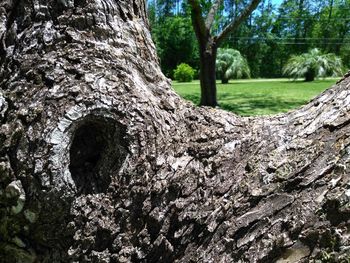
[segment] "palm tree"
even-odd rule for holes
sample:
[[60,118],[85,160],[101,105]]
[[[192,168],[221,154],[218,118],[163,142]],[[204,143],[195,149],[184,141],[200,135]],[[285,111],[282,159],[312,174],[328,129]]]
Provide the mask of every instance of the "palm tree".
[[235,78],[250,77],[250,70],[247,61],[241,54],[238,50],[233,49],[229,49],[219,48],[218,51],[216,62],[217,73],[221,78],[223,84],[227,84],[230,78]]
[[319,49],[315,48],[306,53],[299,55],[295,55],[290,58],[285,66],[284,65],[283,72],[284,74],[292,77],[295,79],[301,77],[305,78],[305,81],[313,81],[316,77],[337,76],[342,75],[343,67],[341,58],[332,53],[323,54]]

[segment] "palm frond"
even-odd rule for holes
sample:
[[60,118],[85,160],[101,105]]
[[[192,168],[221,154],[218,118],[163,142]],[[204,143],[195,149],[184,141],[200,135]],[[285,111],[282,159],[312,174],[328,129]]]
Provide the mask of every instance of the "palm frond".
[[308,74],[313,74],[317,77],[336,76],[342,75],[343,71],[343,67],[341,58],[332,53],[323,54],[319,49],[315,48],[306,53],[302,54],[298,56],[294,55],[289,59],[283,69],[283,74],[291,77],[295,79],[297,78],[304,77]]
[[219,48],[218,50],[216,64],[217,72],[222,76],[220,77],[225,77],[226,79],[235,78],[250,77],[250,69],[247,61],[241,54],[238,50],[233,49],[229,49]]

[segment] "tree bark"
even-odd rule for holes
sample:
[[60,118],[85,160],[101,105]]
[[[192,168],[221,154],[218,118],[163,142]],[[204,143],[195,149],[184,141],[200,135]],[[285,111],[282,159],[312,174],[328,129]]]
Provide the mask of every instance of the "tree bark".
[[0,2],[1,65],[0,73],[0,262],[293,262],[334,261],[349,260],[350,198],[350,114],[350,75],[303,107],[287,114],[267,117],[243,118],[221,110],[195,106],[182,100],[171,88],[170,82],[161,73],[154,45],[149,34],[144,1],[83,0],[79,1],[54,1],[21,0]]
[[217,100],[216,79],[216,63],[217,49],[216,44],[212,41],[206,41],[204,46],[200,45],[200,70],[199,74],[200,78],[201,94],[200,106],[211,106],[213,107],[218,106]]

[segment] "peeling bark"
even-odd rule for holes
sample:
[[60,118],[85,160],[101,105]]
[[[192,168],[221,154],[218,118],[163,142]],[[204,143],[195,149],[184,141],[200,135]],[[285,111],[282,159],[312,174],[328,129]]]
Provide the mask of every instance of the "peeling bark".
[[293,112],[269,117],[243,118],[217,109],[197,108],[179,98],[170,87],[170,82],[161,74],[154,46],[149,33],[144,1],[84,0],[19,0],[0,2],[0,88],[0,262],[275,262],[345,262],[349,260],[350,190],[350,116],[349,75],[305,106]]

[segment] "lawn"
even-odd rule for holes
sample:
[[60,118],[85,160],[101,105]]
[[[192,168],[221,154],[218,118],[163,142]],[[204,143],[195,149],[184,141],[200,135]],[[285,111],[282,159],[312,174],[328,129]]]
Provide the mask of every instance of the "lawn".
[[[275,114],[288,111],[297,108],[306,103],[326,89],[335,84],[336,79],[317,80],[313,82],[293,81],[286,79],[252,79],[250,80],[236,80],[224,85],[218,82],[217,88],[218,90],[218,101],[221,108],[243,116],[250,116]],[[188,83],[183,83],[173,82],[173,86],[177,93],[184,98],[198,104],[200,99],[200,92],[199,81],[195,81]]]

